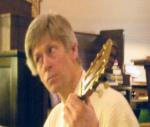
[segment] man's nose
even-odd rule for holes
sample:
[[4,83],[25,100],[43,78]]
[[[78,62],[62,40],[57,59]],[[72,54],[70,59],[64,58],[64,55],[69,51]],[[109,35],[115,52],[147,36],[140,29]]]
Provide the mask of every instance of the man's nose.
[[45,70],[46,70],[52,66],[52,60],[46,53],[43,57],[43,66]]

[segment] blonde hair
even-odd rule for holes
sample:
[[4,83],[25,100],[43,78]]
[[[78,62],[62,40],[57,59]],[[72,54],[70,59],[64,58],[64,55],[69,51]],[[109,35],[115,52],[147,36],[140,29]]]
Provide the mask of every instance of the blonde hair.
[[34,46],[35,46],[42,36],[43,36],[48,33],[48,34],[52,40],[57,40],[61,42],[67,50],[71,47],[72,43],[77,43],[77,41],[74,33],[72,28],[70,24],[63,16],[56,14],[43,14],[45,15],[40,15],[35,18],[31,23],[28,28],[28,29],[26,33],[25,40],[25,47],[26,59],[27,64],[31,71],[33,75],[37,75],[36,67],[34,61],[33,62],[32,50]]

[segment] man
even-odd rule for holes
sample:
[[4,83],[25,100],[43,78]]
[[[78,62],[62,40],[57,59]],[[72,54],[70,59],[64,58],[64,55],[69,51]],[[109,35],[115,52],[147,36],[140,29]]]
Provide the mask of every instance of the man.
[[105,88],[102,84],[97,91],[84,101],[79,98],[79,92],[82,87],[78,85],[82,78],[85,73],[80,63],[78,53],[78,43],[74,33],[71,26],[67,20],[63,17],[59,15],[49,14],[41,15],[34,19],[30,25],[27,31],[25,39],[25,50],[27,59],[27,63],[33,75],[37,75],[38,74],[45,87],[51,92],[58,94],[61,99],[61,103],[56,106],[51,112],[46,121],[43,127],[67,127],[65,126],[74,127],[138,127],[138,123],[130,107],[124,97],[118,92],[110,88]]

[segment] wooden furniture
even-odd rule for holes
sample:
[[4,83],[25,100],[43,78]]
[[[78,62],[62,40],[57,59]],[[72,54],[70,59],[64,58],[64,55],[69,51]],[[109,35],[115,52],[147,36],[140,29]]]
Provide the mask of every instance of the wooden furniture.
[[25,63],[25,57],[23,52],[19,52],[16,50],[12,50],[10,51],[1,51],[0,54],[0,126],[13,127],[42,127],[43,123],[44,122],[47,115],[47,111],[49,107],[48,96],[49,96],[47,92],[43,87],[43,86],[39,80],[38,77],[33,77],[30,72]]
[[81,63],[82,63],[84,68],[87,69],[89,68],[90,64],[94,59],[96,55],[97,52],[101,49],[103,44],[105,43],[108,38],[110,38],[112,39],[114,43],[113,48],[113,52],[111,54],[111,59],[108,66],[111,68],[114,62],[114,59],[117,59],[119,64],[119,66],[122,70],[123,66],[124,58],[124,41],[123,30],[121,29],[116,29],[112,30],[104,30],[100,31],[100,34],[93,34],[77,32],[76,33],[77,38],[79,42],[79,52],[81,59]]
[[25,50],[24,49],[24,40],[26,31],[28,26],[32,19],[31,17],[16,15],[15,15],[11,13],[7,13],[5,14],[1,14],[0,17],[0,50],[4,50],[17,49],[21,51]]
[[40,5],[42,1],[43,0],[25,0],[31,3],[32,5],[32,16],[35,17],[39,15],[40,13]]
[[32,19],[31,12],[31,3],[26,1],[27,0],[12,0],[14,1],[8,0],[0,0],[0,51],[7,50],[15,49],[23,51],[24,49],[24,37],[28,26]]
[[[145,99],[137,99],[132,101],[135,106],[135,108],[134,108],[138,113],[137,114],[139,114],[142,108],[143,109],[148,109],[149,113],[150,111],[150,60],[146,59],[143,59],[139,60],[135,60],[133,61],[135,65],[137,65],[144,66],[146,74],[146,83],[147,83],[145,87],[145,90],[148,92],[146,92],[148,95],[148,100],[147,98]],[[138,116],[140,115],[136,115]],[[141,126],[143,126],[142,124]]]
[[14,1],[8,0],[0,0],[0,14],[9,13],[16,15],[24,16],[28,16],[31,17],[31,3],[30,3],[25,0],[12,0]]
[[33,77],[30,72],[25,63],[25,56],[23,52],[24,50],[24,39],[27,28],[32,19],[31,14],[31,4],[25,0],[0,0],[0,126],[11,127],[42,127],[46,117],[49,106],[49,95],[37,77]]
[[142,123],[141,122],[140,127],[150,127],[150,122],[146,122],[148,123]]
[[[149,107],[150,105],[150,60],[146,59],[141,59],[143,60],[134,60],[134,64],[137,65],[139,65],[144,66],[146,74],[147,88],[148,93],[148,97]],[[150,110],[150,107],[149,108]]]
[[112,67],[115,59],[119,60],[118,61],[118,64],[122,71],[123,67],[124,61],[124,32],[123,34],[124,30],[122,29],[115,29],[113,30],[106,30],[100,31],[100,36],[99,43],[103,42],[103,43],[109,38],[111,38],[113,41],[113,46],[111,55],[110,59],[111,58],[110,62],[111,61],[109,66]]

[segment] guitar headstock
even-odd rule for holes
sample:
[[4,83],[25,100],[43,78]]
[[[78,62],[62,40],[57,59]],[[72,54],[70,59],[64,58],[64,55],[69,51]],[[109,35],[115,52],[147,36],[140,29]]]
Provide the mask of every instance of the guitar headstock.
[[83,87],[81,95],[81,99],[83,99],[91,95],[92,93],[97,87],[99,83],[100,82],[104,82],[105,79],[106,81],[104,74],[105,76],[105,70],[110,56],[113,43],[111,39],[108,39],[104,45],[103,46],[101,50],[97,53],[96,57],[92,63],[91,64],[89,68],[86,73],[81,82],[82,87]]

